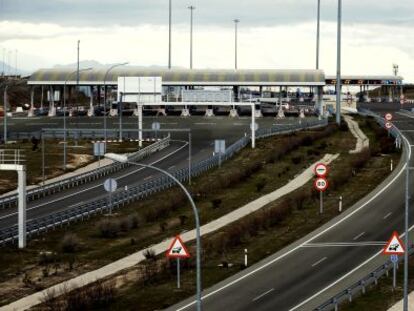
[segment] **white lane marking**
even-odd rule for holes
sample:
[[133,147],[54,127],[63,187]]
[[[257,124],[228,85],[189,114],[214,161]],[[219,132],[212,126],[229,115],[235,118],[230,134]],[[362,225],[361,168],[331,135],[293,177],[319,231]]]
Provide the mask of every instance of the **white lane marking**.
[[324,257],[310,266],[314,267],[320,264],[326,260],[327,258],[328,257]]
[[[297,309],[301,307],[313,299],[340,282],[372,260],[376,258],[378,255],[382,254],[383,250],[381,250],[355,268],[350,271],[338,279],[310,297],[308,298],[298,305],[290,309],[289,311],[292,311]],[[402,168],[392,181],[379,191],[379,193],[383,192],[384,190],[388,188],[390,184],[404,172],[408,162],[411,160],[411,148],[409,148],[408,151],[408,161]],[[410,144],[407,138],[403,135],[401,135],[406,142],[407,146],[408,145]],[[411,231],[414,227],[414,225],[410,227],[408,231]],[[405,233],[400,236],[401,237],[405,236]]]
[[313,248],[332,247],[355,247],[374,246],[382,246],[386,244],[386,242],[378,242],[374,241],[372,242],[353,242],[355,243],[350,242],[346,242],[328,243],[310,243],[303,246],[303,248]]
[[170,170],[172,169],[175,168],[175,165],[171,166],[167,169]]
[[194,125],[215,125],[218,123],[194,123]]
[[147,177],[143,179],[145,181],[150,179],[154,176],[151,175],[149,176],[147,176]]
[[274,288],[271,289],[256,297],[252,300],[254,302],[262,298],[267,295],[273,291],[274,291]]
[[[383,250],[380,250],[371,257],[369,258],[358,266],[353,269],[326,287],[304,301],[298,305],[290,309],[289,311],[293,311],[298,309],[313,299],[321,294],[325,291],[334,286],[362,267],[374,259],[379,255],[382,254]],[[414,228],[414,225],[409,228],[409,232],[410,231]],[[401,239],[405,235],[405,233],[400,236]]]
[[388,218],[388,217],[392,215],[392,212],[389,213],[383,217],[384,220]]
[[355,241],[362,237],[365,233],[366,232],[363,232],[359,234],[352,239]]
[[[77,192],[66,196],[62,197],[56,199],[27,209],[27,211],[29,211],[43,206],[46,205],[60,201],[65,199],[96,188],[100,187],[104,184],[102,183],[101,183],[97,185]],[[181,150],[186,147],[188,144],[187,142],[186,144],[161,158],[157,160],[152,163],[149,165],[153,165],[160,162]],[[122,179],[126,177],[142,170],[146,168],[142,167],[125,174],[115,178],[117,180]],[[0,220],[6,219],[6,218],[14,216],[18,214],[17,212],[13,212],[15,213],[8,214],[1,217],[0,216]]]
[[[299,249],[310,242],[318,238],[327,232],[336,227],[340,224],[347,220],[354,215],[359,212],[391,186],[401,175],[405,170],[407,164],[404,164],[401,169],[395,177],[387,184],[373,196],[358,208],[353,211],[338,221],[301,244],[297,246],[276,258],[251,271],[240,277],[207,294],[202,296],[202,300],[211,296],[227,288],[264,269],[278,261],[286,257]],[[186,309],[196,303],[195,300],[176,310],[177,311],[181,311]],[[375,256],[365,261],[361,266],[365,264],[374,258]],[[408,156],[411,158],[411,149],[410,147]],[[336,284],[331,285],[322,291],[322,292],[327,289]],[[402,135],[403,138],[408,142],[406,137]],[[377,255],[383,251],[381,250]]]

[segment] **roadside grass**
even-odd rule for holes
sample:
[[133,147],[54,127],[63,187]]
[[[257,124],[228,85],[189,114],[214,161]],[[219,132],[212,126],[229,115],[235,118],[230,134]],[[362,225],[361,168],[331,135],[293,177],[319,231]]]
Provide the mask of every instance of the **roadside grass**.
[[[61,242],[66,230],[57,230],[30,242],[27,250],[20,252],[10,248],[5,248],[4,256],[0,260],[0,276],[2,284],[7,286],[0,290],[1,305],[24,295],[101,266],[181,232],[194,228],[192,213],[181,193],[175,188],[150,199],[132,204],[117,211],[117,215],[108,218],[112,220],[122,220],[136,214],[139,223],[137,227],[116,234],[115,238],[101,238],[97,225],[103,217],[93,217],[90,221],[71,225],[70,232],[75,232],[78,239],[79,250],[74,253],[66,254],[61,252]],[[216,169],[194,180],[192,190],[201,214],[202,223],[206,223],[282,186],[309,165],[327,153],[341,153],[341,158],[333,163],[332,170],[340,170],[347,165],[348,151],[354,147],[355,141],[348,131],[334,130],[329,136],[284,153],[277,161],[265,161],[264,157],[281,150],[293,140],[308,135],[314,131],[302,132],[292,136],[276,137],[260,141],[256,150],[244,149],[233,159],[225,163],[221,169]],[[378,156],[371,159],[349,182],[344,192],[329,191],[325,197],[326,211],[322,218],[317,215],[317,201],[311,198],[300,209],[294,208],[289,216],[275,226],[261,230],[253,237],[243,237],[240,243],[235,246],[221,248],[210,258],[205,258],[203,282],[205,288],[239,271],[244,248],[249,248],[249,262],[253,263],[271,254],[310,232],[338,214],[337,207],[339,194],[344,197],[344,208],[350,206],[374,188],[388,173],[388,165],[384,157]],[[166,273],[165,269],[159,273],[151,272],[150,263],[140,264],[133,280],[129,282],[123,275],[121,283],[129,285],[121,287],[119,295],[110,308],[116,310],[126,310],[129,302],[140,310],[151,310],[172,304],[194,293],[193,282],[194,276],[192,260],[183,263],[183,284],[185,289],[179,292],[175,291],[175,273]],[[231,174],[246,168],[252,169],[251,163],[262,163],[249,176],[238,180]],[[48,263],[38,261],[43,250],[55,254]],[[212,243],[219,243],[222,231],[227,232],[226,228],[218,233],[211,235]],[[143,278],[151,274],[151,281],[146,281],[145,286],[135,281]],[[222,263],[234,263],[231,268],[217,268]],[[358,185],[362,180],[369,183],[363,190]],[[168,300],[172,290],[178,300]],[[272,207],[277,209],[281,201],[272,202]],[[22,286],[21,275],[25,276],[27,286]],[[226,184],[226,178],[235,181]],[[291,196],[304,191],[300,189]],[[303,188],[312,188],[310,183]],[[209,241],[210,235],[202,240]],[[161,293],[157,299],[154,293]],[[263,245],[271,245],[270,250]],[[226,187],[219,187],[224,183]]]
[[[97,160],[93,155],[93,145],[90,141],[80,140],[76,143],[73,141],[68,141],[68,159],[66,172],[63,171],[63,145],[57,140],[45,140],[45,178],[50,179],[85,166]],[[41,143],[39,140],[37,149],[33,150],[34,144],[28,140],[24,140],[20,143],[7,145],[6,149],[19,149],[21,153],[25,158],[27,177],[27,185],[34,185],[42,182],[42,156]],[[10,171],[1,171],[0,180],[0,194],[17,189],[17,173]],[[108,144],[108,152],[130,152],[138,150],[137,142],[123,142],[121,143],[112,143]]]
[[[94,216],[88,221],[71,224],[70,226],[43,234],[30,240],[26,249],[18,252],[14,247],[3,247],[0,259],[0,284],[4,285],[0,290],[0,304],[22,297],[22,287],[24,294],[47,287],[78,274],[95,269],[183,231],[192,229],[194,225],[192,212],[180,189],[174,188],[142,201],[135,202],[118,210],[114,216]],[[289,144],[294,147],[294,143],[300,143],[305,136],[320,135],[326,130],[305,131],[293,135],[279,136],[258,141],[256,149],[245,148],[231,160],[224,163],[220,169],[215,169],[193,180],[191,189],[196,201],[202,223],[206,223],[242,206],[255,199],[280,187],[322,156],[318,149],[323,145],[323,153],[328,152],[335,153],[340,150],[352,148],[356,140],[347,132],[339,131],[335,125],[331,125],[325,137],[305,146],[298,146],[287,152]],[[115,231],[115,236],[111,238],[103,238],[98,227],[103,218],[111,222],[132,222],[132,216],[136,218],[137,226]],[[73,253],[62,253],[62,240],[67,231],[76,234],[78,241],[78,250]],[[273,156],[279,152],[278,161],[268,157]],[[47,254],[47,260],[43,260],[41,253]],[[219,203],[212,203],[220,199]],[[237,175],[244,172],[243,176]]]
[[[341,191],[335,190],[328,190],[324,202],[325,211],[321,217],[318,213],[318,200],[314,198],[308,199],[301,209],[293,209],[292,213],[277,225],[260,231],[257,235],[249,236],[240,232],[241,238],[240,243],[233,247],[218,248],[214,250],[217,245],[226,245],[216,241],[226,239],[222,232],[231,232],[237,225],[245,228],[240,221],[206,237],[203,237],[204,252],[203,261],[203,287],[207,288],[232,275],[243,269],[244,249],[248,249],[249,257],[249,265],[253,264],[274,253],[316,229],[339,214],[338,209],[338,196],[343,196],[344,209],[351,206],[375,188],[389,173],[388,159],[380,156],[370,158],[354,177],[341,187]],[[181,279],[183,284],[181,290],[176,289],[175,261],[168,262],[162,255],[158,260],[168,267],[153,278],[151,282],[143,282],[146,278],[145,269],[137,268],[139,272],[137,278],[126,281],[124,285],[120,287],[114,301],[110,306],[106,306],[106,310],[152,310],[165,308],[193,295],[195,291],[195,283],[194,258],[184,261],[182,270]],[[331,171],[340,170],[349,165],[345,159],[352,156],[342,153],[340,159],[331,164]],[[311,188],[313,184],[309,183],[288,196],[293,197],[305,190]],[[282,199],[270,204],[271,207],[281,207],[284,203]],[[194,254],[194,243],[190,243],[190,252]],[[153,264],[150,260],[141,266]],[[230,264],[233,266],[227,268],[221,267],[224,265]],[[249,218],[261,213],[260,211],[249,216]],[[359,187],[362,183],[366,187]],[[123,278],[121,272],[119,279]],[[205,252],[212,255],[206,256]]]
[[[339,310],[344,311],[370,311],[374,310],[379,311],[386,311],[396,303],[402,299],[403,299],[403,266],[401,263],[397,273],[397,286],[394,291],[392,287],[392,272],[391,270],[389,276],[380,278],[377,286],[373,285],[368,288],[366,293],[354,299],[352,303],[346,302],[339,307]],[[411,277],[414,274],[414,258],[410,256],[409,263],[409,268],[408,272]],[[414,278],[410,277],[408,280],[409,282],[409,292],[414,291]]]

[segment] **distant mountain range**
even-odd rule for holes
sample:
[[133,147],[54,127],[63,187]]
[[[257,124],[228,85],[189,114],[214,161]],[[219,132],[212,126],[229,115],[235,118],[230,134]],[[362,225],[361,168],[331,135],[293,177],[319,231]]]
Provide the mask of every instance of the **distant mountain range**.
[[[16,69],[1,61],[0,62],[0,75],[4,74],[7,75],[15,75],[16,73]],[[17,74],[23,76],[27,76],[31,74],[29,71],[18,69],[17,72]]]

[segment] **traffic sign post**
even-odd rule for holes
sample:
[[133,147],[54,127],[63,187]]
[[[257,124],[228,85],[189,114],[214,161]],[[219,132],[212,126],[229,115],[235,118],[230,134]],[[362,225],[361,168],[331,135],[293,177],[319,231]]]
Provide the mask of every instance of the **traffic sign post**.
[[395,290],[396,286],[396,274],[398,259],[398,255],[391,255],[390,257],[391,261],[393,264],[393,290]]
[[155,137],[157,140],[158,136],[158,131],[160,130],[161,126],[159,122],[153,122],[151,126],[152,130],[155,131]]
[[177,271],[177,287],[179,290],[181,286],[180,281],[180,259],[183,258],[187,258],[191,257],[185,245],[180,237],[181,236],[176,236],[174,240],[172,242],[168,250],[167,251],[166,256],[170,259],[176,259]]
[[104,183],[104,188],[109,194],[109,205],[108,203],[109,209],[109,214],[112,214],[112,192],[115,192],[117,188],[117,184],[116,180],[112,178],[108,178]]
[[315,165],[314,170],[314,174],[318,177],[323,177],[327,176],[329,170],[328,166],[322,163],[319,163]]
[[324,213],[323,212],[323,193],[328,187],[328,182],[326,178],[322,177],[317,177],[319,178],[315,179],[314,185],[315,189],[319,191],[320,193],[320,214]]
[[385,128],[388,130],[390,130],[393,126],[394,125],[390,122],[389,121],[385,122]]
[[398,260],[398,255],[402,255],[406,253],[404,245],[397,232],[395,230],[384,248],[382,253],[385,255],[390,255],[391,262],[393,263],[393,289],[397,288],[396,287],[396,271]]
[[386,113],[385,116],[385,120],[388,121],[392,121],[393,117],[394,116],[390,113]]

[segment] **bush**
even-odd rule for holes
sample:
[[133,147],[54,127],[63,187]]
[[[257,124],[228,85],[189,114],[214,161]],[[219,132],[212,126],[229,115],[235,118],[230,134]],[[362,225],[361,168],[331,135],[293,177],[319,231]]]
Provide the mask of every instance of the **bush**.
[[54,263],[59,261],[60,259],[56,252],[40,252],[38,260],[40,266],[41,265],[46,265]]
[[256,190],[257,192],[261,192],[263,190],[267,183],[267,180],[265,178],[261,178],[256,184]]
[[145,250],[143,254],[144,256],[147,260],[151,260],[155,261],[156,259],[156,255],[154,250],[152,249],[148,249],[146,250]]
[[292,163],[295,165],[297,165],[301,163],[303,159],[302,156],[296,156],[292,157]]
[[221,206],[222,202],[222,200],[217,198],[212,200],[211,199],[212,207],[215,209],[219,208]]
[[290,198],[293,204],[297,210],[302,210],[304,206],[304,204],[309,197],[310,195],[308,191],[304,190],[299,190],[301,191],[297,192],[290,197],[292,198]]
[[97,228],[98,226],[99,235],[104,238],[113,238],[117,237],[121,230],[120,222],[118,220],[114,219],[103,219],[98,223]]
[[131,229],[135,229],[139,227],[138,226],[142,223],[141,217],[137,214],[134,214],[129,216],[131,227]]
[[302,143],[303,146],[311,146],[313,144],[313,140],[311,136],[308,135],[304,137]]
[[80,247],[80,241],[76,234],[68,233],[66,233],[62,240],[61,245],[61,249],[63,253],[74,253],[78,251]]
[[185,215],[180,215],[179,218],[181,227],[182,226],[183,226],[187,223],[188,217]]

